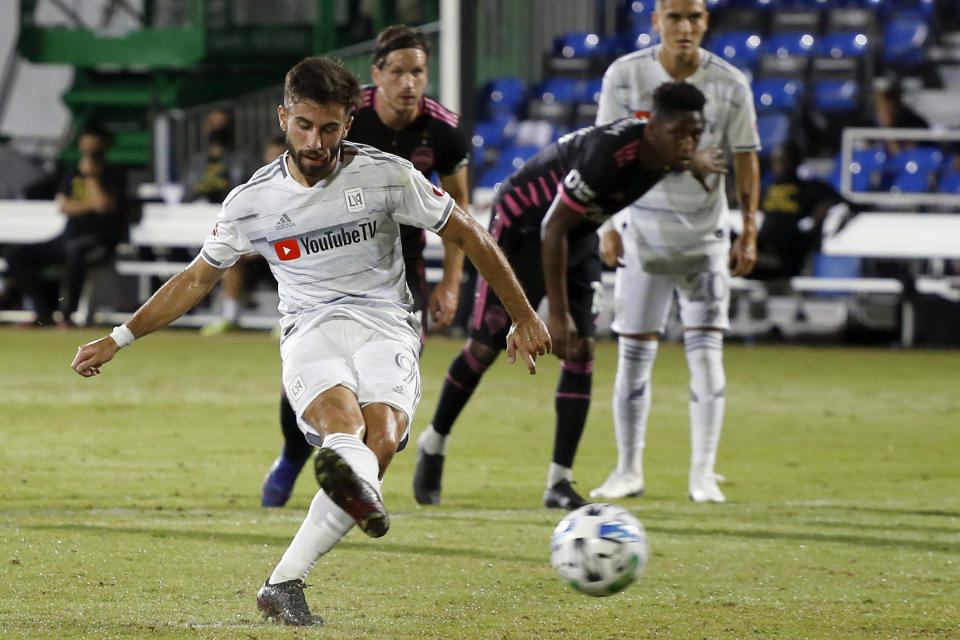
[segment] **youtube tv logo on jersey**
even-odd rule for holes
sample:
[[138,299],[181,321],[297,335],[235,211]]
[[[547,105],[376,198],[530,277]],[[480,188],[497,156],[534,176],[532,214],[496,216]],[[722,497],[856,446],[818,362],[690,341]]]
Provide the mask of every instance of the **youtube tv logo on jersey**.
[[297,240],[293,239],[286,239],[274,243],[274,248],[279,260],[284,261],[296,259],[301,256],[301,251]]

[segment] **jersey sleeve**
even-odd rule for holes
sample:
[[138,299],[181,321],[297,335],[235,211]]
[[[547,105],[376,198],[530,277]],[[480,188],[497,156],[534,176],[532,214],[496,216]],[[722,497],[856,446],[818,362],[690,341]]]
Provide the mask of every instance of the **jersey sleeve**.
[[393,217],[402,224],[423,228],[436,233],[443,228],[452,212],[454,205],[454,199],[442,189],[429,181],[416,169],[409,167],[406,171],[409,178],[403,188]]
[[219,269],[226,269],[235,264],[242,255],[255,251],[246,235],[242,233],[234,222],[230,220],[226,214],[226,207],[222,207],[216,223],[204,243],[200,252],[201,257],[210,265]]
[[749,85],[745,82],[737,84],[732,95],[730,118],[726,132],[726,141],[730,150],[735,153],[758,151],[762,148],[757,128],[757,120],[752,91]]
[[614,64],[609,67],[603,76],[596,118],[596,124],[605,124],[620,118],[629,116],[633,114],[628,104],[626,92],[626,79],[622,71],[623,65]]

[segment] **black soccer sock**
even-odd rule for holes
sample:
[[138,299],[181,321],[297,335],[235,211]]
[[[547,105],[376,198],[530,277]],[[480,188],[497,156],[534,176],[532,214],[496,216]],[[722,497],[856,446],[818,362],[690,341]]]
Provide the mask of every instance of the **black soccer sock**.
[[442,389],[440,398],[432,422],[433,429],[440,435],[449,435],[453,424],[468,401],[489,365],[481,362],[465,347],[461,353],[450,365]]
[[283,456],[290,462],[302,464],[312,455],[313,448],[306,440],[297,423],[297,416],[285,394],[282,394],[279,410],[281,427],[284,438]]
[[591,398],[593,361],[576,362],[564,360],[562,364],[562,369],[555,396],[556,424],[553,457],[553,462],[564,467],[572,468],[574,459],[585,424]]

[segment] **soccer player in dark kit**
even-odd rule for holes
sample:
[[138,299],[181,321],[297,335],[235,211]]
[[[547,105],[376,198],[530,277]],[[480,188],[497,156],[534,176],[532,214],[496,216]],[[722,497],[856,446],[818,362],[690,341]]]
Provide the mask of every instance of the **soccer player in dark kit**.
[[[706,173],[725,173],[723,154],[715,147],[695,151],[704,127],[704,94],[688,83],[664,83],[654,93],[655,109],[649,121],[628,117],[602,126],[589,127],[570,133],[541,151],[498,187],[489,230],[509,259],[534,308],[548,291],[553,278],[566,295],[562,301],[550,297],[550,327],[555,352],[564,361],[555,397],[556,423],[552,463],[549,468],[542,504],[551,508],[574,509],[586,503],[572,487],[572,465],[590,404],[595,324],[598,312],[595,300],[601,289],[601,267],[596,229],[603,221],[638,198],[671,171],[691,170],[706,187]],[[486,281],[478,280],[472,330],[462,353],[451,363],[433,419],[417,440],[418,452],[413,491],[419,504],[439,504],[442,474],[450,430],[483,375],[505,345],[510,319]],[[554,256],[541,256],[541,225],[550,210],[576,216],[565,230],[563,264]],[[572,219],[559,215],[565,224]]]
[[[469,205],[467,178],[470,144],[467,134],[459,127],[459,116],[424,94],[428,79],[428,44],[422,33],[401,25],[387,27],[378,36],[372,58],[372,76],[375,84],[363,87],[360,105],[353,111],[353,122],[347,140],[369,145],[408,160],[429,180],[436,172],[442,189],[449,193],[460,208],[467,212]],[[452,322],[457,308],[464,254],[455,246],[444,242],[443,276],[428,297],[423,251],[426,245],[425,232],[419,228],[401,225],[401,239],[407,282],[425,331],[428,325],[428,313],[435,329],[444,329]],[[283,450],[270,469],[262,487],[261,502],[264,507],[282,507],[289,499],[297,476],[313,450],[303,437],[290,404],[284,395],[280,405],[280,418],[284,441]]]

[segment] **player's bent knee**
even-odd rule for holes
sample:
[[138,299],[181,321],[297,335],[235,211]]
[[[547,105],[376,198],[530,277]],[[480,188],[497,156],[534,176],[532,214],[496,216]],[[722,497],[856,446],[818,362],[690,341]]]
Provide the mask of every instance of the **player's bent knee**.
[[595,342],[593,338],[582,337],[577,339],[569,346],[566,360],[574,362],[585,362],[593,359],[594,349]]
[[472,356],[478,360],[483,365],[488,366],[492,364],[499,354],[499,349],[473,339],[469,339],[466,346]]
[[364,417],[355,394],[351,391],[341,386],[336,386],[321,393],[309,404],[303,414],[303,418],[323,437],[332,433],[349,433],[362,437],[364,429]]

